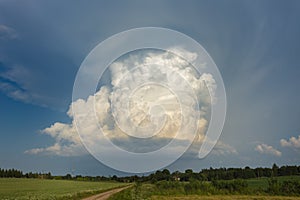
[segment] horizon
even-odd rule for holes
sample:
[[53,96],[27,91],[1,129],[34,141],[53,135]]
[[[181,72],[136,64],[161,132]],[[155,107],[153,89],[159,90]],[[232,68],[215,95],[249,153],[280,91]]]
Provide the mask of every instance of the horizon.
[[[240,169],[244,170],[248,168],[252,170],[259,169],[268,169],[273,170],[274,165],[275,166],[279,168],[278,169],[286,167],[295,167],[299,168],[300,166],[300,165],[285,165],[279,166],[275,163],[273,163],[271,167],[266,167],[261,166],[253,167],[246,166],[242,167],[225,167],[211,168],[213,167],[205,168],[201,169],[197,171],[195,171],[191,169],[186,169],[181,171],[175,170],[177,171],[171,171],[167,168],[163,168],[155,171],[144,173],[129,173],[121,175],[114,174],[104,175],[100,174],[94,175],[72,174],[74,173],[60,174],[52,174],[51,171],[43,172],[37,172],[29,171],[25,172],[21,170],[12,168],[8,169],[0,168],[0,170],[15,170],[21,172],[24,177],[25,175],[31,173],[36,174],[40,174],[44,175],[45,174],[49,174],[49,172],[52,177],[60,177],[69,175],[73,178],[80,176],[85,177],[102,177],[109,178],[113,176],[115,176],[119,178],[124,178],[134,176],[140,177],[149,176],[158,172],[161,172],[165,170],[169,171],[171,175],[177,172],[182,173],[187,173],[186,171],[190,170],[194,173],[204,173],[204,171],[215,170],[221,170],[225,169],[225,171],[232,170]],[[279,176],[285,176],[283,175],[276,175]],[[295,174],[299,176],[299,173]],[[14,177],[9,177],[12,178]]]
[[[299,65],[300,1],[245,1],[180,1],[131,2],[113,1],[108,2],[54,1],[39,1],[21,2],[5,0],[0,3],[0,137],[0,168],[14,168],[26,172],[49,172],[55,174],[110,175],[125,176],[145,170],[149,173],[166,168],[171,171],[181,171],[187,169],[198,171],[209,168],[231,167],[235,168],[254,167],[271,167],[275,163],[279,166],[300,164],[300,104],[300,70]],[[83,66],[92,65],[89,59],[102,42],[127,30],[140,30],[144,27],[172,30],[190,38],[204,48],[201,53],[178,46],[167,49],[146,49],[127,52],[111,62],[97,82],[96,90],[91,95],[85,91],[76,92],[76,82]],[[219,116],[226,113],[225,123],[219,139],[205,140],[206,134],[212,121],[211,111],[216,102],[228,105]],[[157,151],[168,145],[176,138],[172,149],[157,160],[146,160],[134,170],[130,164],[138,164],[138,158],[126,157],[118,153],[118,149],[138,154]],[[87,120],[94,111],[98,121],[116,149],[106,147],[103,137],[89,135],[97,133],[92,120]],[[133,127],[127,120],[122,106],[125,101],[131,106],[133,125],[142,125],[140,129]],[[206,157],[199,159],[199,150],[204,140],[213,147]],[[136,90],[131,88],[142,78],[148,78],[156,83],[150,87],[139,86]],[[220,78],[209,71],[198,72],[196,63],[200,59],[204,67],[217,67],[211,71],[220,72]],[[182,122],[188,118],[189,123],[184,126],[185,135],[176,134]],[[164,126],[151,142],[143,140],[158,130],[162,122]],[[76,119],[76,110],[80,111],[84,110],[86,115],[82,122]],[[92,101],[86,97],[96,97],[96,106],[92,112],[87,110]],[[176,81],[169,89],[163,85],[165,77]],[[103,152],[107,153],[104,158],[111,156],[110,162],[99,161]],[[129,96],[120,93],[125,87],[134,93]],[[141,99],[155,105],[150,109],[141,103]],[[146,126],[150,120],[154,120],[153,126]],[[165,69],[166,63],[172,63],[172,67]],[[124,137],[127,130],[135,132]],[[149,109],[148,115],[139,111]],[[115,168],[114,164],[120,162],[120,168]],[[151,64],[152,70],[148,70],[146,66]],[[227,94],[222,96],[223,86]],[[94,143],[98,144],[100,148],[95,148]],[[80,122],[86,126],[82,129]],[[86,79],[90,83],[94,79]],[[126,73],[131,75],[123,78]]]

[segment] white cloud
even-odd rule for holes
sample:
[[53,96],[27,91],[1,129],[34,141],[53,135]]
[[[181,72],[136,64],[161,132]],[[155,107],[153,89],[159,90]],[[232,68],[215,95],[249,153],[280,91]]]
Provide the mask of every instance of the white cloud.
[[288,140],[282,139],[280,141],[281,146],[284,147],[300,148],[300,136],[299,134],[298,138],[294,137],[289,138]]
[[30,154],[44,154],[49,155],[70,156],[76,156],[83,155],[87,153],[82,144],[74,126],[66,124],[60,123],[55,123],[55,124],[44,130],[40,133],[48,135],[55,139],[55,143],[51,146],[44,148],[36,148],[29,150],[25,151],[25,153]]
[[218,155],[229,155],[233,154],[237,155],[238,153],[236,149],[232,146],[228,144],[221,142],[223,141],[218,141],[212,152],[213,154]]
[[2,24],[0,24],[0,39],[4,39],[2,40],[9,39],[14,39],[18,38],[18,35],[16,31],[12,28]]
[[[125,149],[136,152],[150,151],[167,144],[174,137],[178,130],[182,130],[184,134],[177,138],[178,142],[178,149],[174,149],[175,152],[181,150],[181,141],[192,140],[192,132],[195,128],[200,139],[198,142],[202,141],[208,124],[210,119],[210,106],[211,102],[209,89],[213,95],[217,86],[213,77],[211,74],[198,74],[190,64],[184,60],[178,57],[165,52],[161,52],[145,51],[146,52],[131,55],[116,61],[109,68],[111,75],[111,86],[102,86],[95,95],[89,96],[87,100],[79,99],[71,104],[68,114],[73,120],[71,124],[56,123],[50,127],[43,130],[43,133],[49,135],[55,139],[55,144],[49,147],[33,149],[25,152],[33,154],[51,154],[65,156],[85,154],[80,139],[76,131],[77,126],[87,146],[92,146],[97,142],[105,139],[100,137],[98,124],[100,125],[105,136]],[[216,148],[217,154],[236,153],[236,150],[232,147],[223,143],[219,142]],[[152,139],[143,140],[144,137],[148,137],[152,132],[157,133]],[[196,59],[197,55],[191,53],[187,54],[189,59]],[[143,85],[146,80],[151,80],[154,84]],[[138,140],[128,137],[127,134],[138,137],[142,137]],[[77,116],[73,115],[72,109],[76,110]],[[92,120],[95,113],[97,117],[97,121]],[[195,102],[199,103],[200,108],[198,109]],[[200,113],[202,118],[197,118]],[[95,145],[102,146],[98,143]],[[76,118],[76,125],[74,118]]]
[[282,154],[282,153],[273,147],[269,145],[265,144],[260,144],[256,146],[255,149],[257,151],[262,154],[268,154],[280,157]]

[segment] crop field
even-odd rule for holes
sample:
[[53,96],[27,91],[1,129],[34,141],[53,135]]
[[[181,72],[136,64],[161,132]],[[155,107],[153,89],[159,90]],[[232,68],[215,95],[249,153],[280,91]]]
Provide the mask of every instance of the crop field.
[[80,181],[58,180],[29,179],[17,178],[0,178],[0,200],[8,200],[12,199],[16,200],[31,199],[80,199],[83,197],[94,194],[114,188],[126,185],[122,183],[108,182],[94,182]]

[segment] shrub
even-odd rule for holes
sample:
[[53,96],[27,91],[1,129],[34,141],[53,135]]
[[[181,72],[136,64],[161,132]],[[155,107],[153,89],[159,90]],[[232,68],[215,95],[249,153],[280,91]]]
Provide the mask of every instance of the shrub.
[[170,181],[162,180],[164,181],[160,181],[155,184],[156,188],[158,194],[168,195],[172,195],[181,194],[184,192],[184,186],[185,184],[180,182],[174,181]]
[[212,181],[213,186],[217,189],[226,193],[246,193],[248,188],[248,185],[246,181],[241,179],[235,179],[237,180],[229,181]]
[[282,194],[289,195],[300,195],[300,182],[295,180],[286,180],[288,181],[284,181],[281,185],[280,187],[280,191]]
[[276,194],[280,194],[280,184],[277,179],[272,178],[268,180],[268,185],[267,192],[270,194],[274,194],[272,195]]

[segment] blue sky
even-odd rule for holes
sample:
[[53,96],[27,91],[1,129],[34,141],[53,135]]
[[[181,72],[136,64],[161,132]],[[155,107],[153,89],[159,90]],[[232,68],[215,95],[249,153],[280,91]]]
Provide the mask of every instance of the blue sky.
[[224,143],[224,154],[211,154],[202,160],[186,154],[168,168],[173,170],[191,168],[198,170],[205,167],[258,166],[269,166],[275,162],[280,165],[300,163],[300,127],[299,122],[300,116],[299,95],[300,75],[299,57],[300,47],[299,1],[148,1],[25,1],[0,1],[0,135],[0,167],[5,168],[13,167],[26,171],[50,171],[56,174],[73,173],[92,174],[122,174],[102,165],[90,155],[73,156],[41,155],[25,154],[25,150],[41,147],[46,147],[52,145],[54,138],[38,133],[56,122],[70,123],[70,119],[66,113],[72,100],[72,88],[77,71],[86,55],[100,42],[112,35],[133,28],[151,26],[164,27],[179,31],[193,38],[203,46],[215,61],[222,75],[227,95],[227,116],[221,139]]

